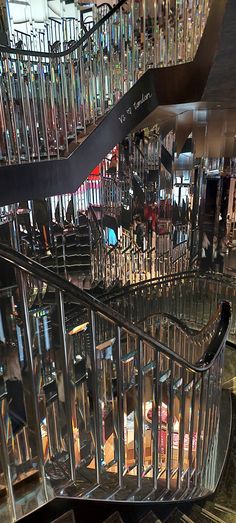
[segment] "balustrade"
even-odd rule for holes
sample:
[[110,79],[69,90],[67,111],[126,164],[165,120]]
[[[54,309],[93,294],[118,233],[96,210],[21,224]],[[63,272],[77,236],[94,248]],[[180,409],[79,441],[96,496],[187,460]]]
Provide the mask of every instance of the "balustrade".
[[[0,492],[9,501],[0,507],[7,521],[13,521],[55,495],[78,495],[84,498],[137,501],[173,500],[205,495],[215,488],[215,470],[219,423],[220,396],[224,348],[229,325],[230,307],[225,302],[201,333],[187,333],[179,322],[172,318],[147,318],[143,329],[128,321],[121,315],[41,266],[7,247],[1,247],[0,252],[3,262],[11,262],[16,270],[15,286],[1,292],[0,304],[4,337],[0,347],[1,408],[0,413]],[[27,494],[23,499],[17,496],[17,485],[23,485]],[[33,478],[37,483],[27,482],[29,478]],[[34,296],[28,289],[34,289]]]
[[[208,16],[210,1],[198,0],[190,3],[186,0],[182,0],[173,7],[167,2],[163,8],[162,2],[143,0],[137,3],[133,0],[121,0],[117,6],[107,13],[103,19],[67,49],[62,49],[59,41],[59,52],[37,51],[34,47],[25,49],[1,47],[0,68],[0,88],[1,133],[0,138],[1,164],[17,164],[63,157],[69,153],[71,142],[78,143],[89,125],[96,123],[132,86],[148,68],[168,66],[193,60],[197,48]],[[121,115],[122,121],[128,116]]]

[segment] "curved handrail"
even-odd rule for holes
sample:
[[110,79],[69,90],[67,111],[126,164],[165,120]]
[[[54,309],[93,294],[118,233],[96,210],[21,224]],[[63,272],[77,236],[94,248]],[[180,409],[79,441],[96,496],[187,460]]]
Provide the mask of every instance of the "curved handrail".
[[194,329],[190,327],[182,320],[171,314],[164,312],[157,312],[150,315],[150,314],[138,321],[138,325],[143,323],[147,320],[153,317],[156,317],[165,318],[176,324],[183,333],[193,338],[195,338],[206,330],[213,318],[210,319],[208,323],[199,330],[198,329]]
[[[216,342],[222,343],[224,339],[224,319],[222,315],[222,310],[225,309],[225,314],[231,315],[230,306],[229,302],[225,301],[218,307],[219,312],[221,308],[221,315],[218,329],[219,333],[215,333],[207,349],[198,361],[199,365],[200,364],[206,365],[210,363],[216,354]],[[142,323],[148,318],[155,316],[166,318],[178,325],[181,331],[188,336],[192,338],[193,341],[197,342],[200,337],[207,331],[210,325],[214,322],[216,318],[218,313],[213,316],[201,330],[196,330],[189,327],[183,321],[168,313],[156,313],[143,319],[137,323]],[[222,340],[221,342],[218,340]]]
[[30,50],[24,50],[16,48],[13,48],[9,46],[0,45],[0,52],[13,53],[11,54],[33,56],[48,58],[60,58],[69,55],[78,48],[81,47],[84,42],[94,33],[117,11],[128,1],[126,0],[120,0],[110,11],[89,30],[74,44],[67,49],[63,51],[57,53],[49,52],[42,52]]
[[154,285],[159,284],[167,283],[197,276],[206,279],[214,281],[218,281],[221,283],[227,283],[231,285],[236,285],[236,277],[230,275],[213,272],[207,272],[203,274],[200,270],[195,269],[176,273],[169,275],[165,275],[140,281],[126,286],[119,290],[119,292],[109,295],[108,301],[114,298],[118,298],[121,296],[134,292],[139,289],[146,288]]
[[[193,277],[200,273],[195,270],[186,271],[177,273],[160,276],[156,278],[152,278],[133,283],[125,286],[118,292],[109,295],[109,298],[107,298],[107,302],[114,298],[118,298],[126,294],[133,292],[137,289],[148,287],[152,285],[172,282],[173,280],[177,280],[185,278],[186,276]],[[103,301],[106,302],[106,300]]]
[[81,302],[86,306],[94,310],[98,313],[105,315],[111,322],[115,322],[121,327],[131,332],[134,336],[138,337],[158,351],[162,351],[166,356],[194,372],[204,372],[209,369],[220,352],[223,344],[226,338],[230,322],[231,312],[229,302],[224,302],[221,307],[221,316],[218,329],[211,343],[211,358],[208,364],[205,363],[207,357],[205,352],[200,361],[195,364],[191,364],[162,343],[158,342],[132,323],[128,321],[120,314],[94,297],[78,288],[55,273],[44,267],[37,262],[12,249],[9,245],[0,244],[0,257],[12,265],[16,268],[29,274],[33,277],[41,280],[61,291],[68,293],[77,301]]

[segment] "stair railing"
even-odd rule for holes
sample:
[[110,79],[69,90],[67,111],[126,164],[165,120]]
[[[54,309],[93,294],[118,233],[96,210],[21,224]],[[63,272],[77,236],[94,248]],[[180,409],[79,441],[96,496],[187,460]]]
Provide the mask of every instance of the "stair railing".
[[[6,246],[0,245],[0,256],[4,267],[14,268],[16,272],[15,284],[0,294],[2,320],[5,336],[0,348],[1,398],[0,432],[1,444],[1,460],[0,485],[8,499],[12,512],[9,522],[15,520],[17,507],[15,489],[25,478],[41,478],[41,500],[45,501],[56,484],[61,495],[79,495],[84,497],[109,499],[134,501],[185,498],[203,495],[213,490],[219,422],[220,394],[224,347],[230,320],[230,308],[228,303],[223,303],[209,330],[209,343],[203,343],[195,355],[191,354],[192,363],[165,344],[156,340],[112,309],[40,265]],[[15,383],[12,388],[17,387],[20,406],[14,411],[14,401],[8,402],[11,378]],[[77,314],[70,315],[71,305],[77,308]],[[11,370],[10,359],[14,359],[15,371]],[[16,438],[22,436],[20,447],[16,445]],[[13,415],[21,412],[20,419]]]
[[193,324],[199,329],[208,322],[219,302],[225,298],[230,301],[232,308],[232,321],[228,336],[228,341],[235,344],[236,340],[236,280],[233,276],[229,276],[225,274],[210,273],[202,274],[198,271],[191,270],[174,274],[167,275],[154,279],[137,283],[129,286],[110,297],[109,302],[113,307],[118,309],[121,313],[133,321],[140,321],[147,313],[147,309],[152,313],[163,313],[172,314],[177,318],[184,320],[190,326]]
[[[0,46],[0,106],[2,125],[0,141],[1,149],[1,163],[5,165],[65,157],[70,151],[70,142],[77,143],[86,132],[87,127],[97,122],[132,86],[148,68],[172,65],[190,61],[194,58],[208,15],[210,0],[203,2],[195,1],[190,4],[185,0],[178,2],[174,8],[168,3],[164,6],[162,2],[126,0],[122,0],[76,42],[67,49],[59,52],[45,52]],[[130,114],[120,116],[121,124]]]

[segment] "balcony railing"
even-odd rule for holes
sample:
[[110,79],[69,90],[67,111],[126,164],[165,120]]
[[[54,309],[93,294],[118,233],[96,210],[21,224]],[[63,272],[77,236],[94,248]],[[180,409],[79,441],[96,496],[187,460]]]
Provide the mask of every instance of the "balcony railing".
[[[1,245],[1,273],[15,269],[15,284],[1,292],[0,300],[2,328],[0,352],[0,449],[0,483],[1,493],[7,502],[0,507],[5,521],[13,521],[55,495],[77,495],[84,498],[134,501],[147,500],[158,501],[187,499],[208,494],[215,489],[215,468],[219,426],[221,381],[225,342],[229,328],[230,314],[229,304],[224,302],[200,334],[189,333],[185,339],[191,349],[187,351],[170,334],[173,325],[176,338],[184,330],[179,321],[169,320],[169,339],[155,338],[110,308],[45,268],[8,247]],[[26,496],[19,497],[17,487],[24,485]],[[159,318],[159,325],[165,330],[166,318]]]
[[[78,143],[89,125],[96,123],[132,86],[148,68],[168,66],[193,60],[204,29],[209,10],[210,0],[197,0],[190,3],[186,0],[182,0],[171,7],[169,2],[164,3],[151,0],[143,0],[139,2],[132,0],[122,0],[76,42],[71,44],[67,49],[56,52],[39,52],[32,49],[20,49],[1,46],[0,71],[0,96],[1,130],[0,138],[1,164],[6,165],[64,157],[69,154],[71,142]],[[121,119],[127,118],[122,114]]]
[[[18,47],[19,49],[30,50],[37,52],[56,52],[68,50],[71,45],[79,40],[85,33],[93,28],[93,26],[109,12],[111,8],[108,3],[100,6],[93,4],[84,16],[78,5],[74,7],[74,16],[67,17],[63,16],[59,19],[55,14],[55,18],[51,17],[47,18],[46,12],[44,22],[35,23],[33,14],[31,21],[21,22],[14,21],[14,15],[12,16],[10,32],[10,41],[11,47]],[[21,30],[23,27],[24,31]]]

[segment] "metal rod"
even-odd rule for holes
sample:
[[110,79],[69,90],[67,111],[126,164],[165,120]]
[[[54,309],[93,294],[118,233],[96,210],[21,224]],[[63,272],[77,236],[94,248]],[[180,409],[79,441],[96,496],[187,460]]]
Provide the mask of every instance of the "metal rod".
[[13,517],[13,521],[16,521],[16,515],[15,498],[14,496],[12,480],[10,466],[7,443],[6,432],[4,426],[2,415],[2,401],[5,401],[1,396],[0,401],[0,455],[0,459],[5,478],[8,491],[9,500],[11,512]]
[[24,344],[27,367],[29,394],[31,398],[31,416],[33,419],[36,438],[36,444],[39,461],[39,469],[44,488],[46,500],[48,499],[44,467],[44,458],[41,434],[39,405],[37,399],[37,392],[34,377],[34,366],[32,346],[30,322],[27,295],[27,287],[26,276],[21,270],[18,273],[19,297],[20,301],[22,318],[24,330],[24,338],[25,344]]
[[116,366],[117,390],[117,433],[118,455],[118,477],[119,485],[122,489],[123,485],[124,461],[124,404],[123,381],[123,377],[121,357],[121,331],[120,327],[117,327],[116,332],[115,352]]
[[137,465],[137,482],[138,488],[141,488],[141,484],[143,469],[143,407],[144,403],[143,392],[143,343],[142,339],[138,338],[137,364],[138,378],[138,393],[137,416],[137,454],[138,458]]
[[92,310],[90,310],[90,317],[91,339],[91,360],[92,382],[93,395],[94,415],[94,429],[95,449],[96,471],[96,476],[97,484],[100,485],[101,483],[101,467],[102,463],[101,446],[101,434],[100,432],[102,424],[102,420],[100,418],[99,400],[98,391],[98,378],[97,365],[96,342],[96,327],[95,312]]
[[67,346],[66,341],[65,320],[65,316],[63,295],[60,290],[58,293],[58,308],[59,330],[60,337],[61,343],[62,367],[64,388],[65,398],[65,411],[68,434],[68,444],[70,460],[70,464],[71,478],[73,482],[76,477],[76,470],[75,455],[74,440],[72,420],[72,409],[71,402],[72,400],[71,387],[69,379],[69,366]]

